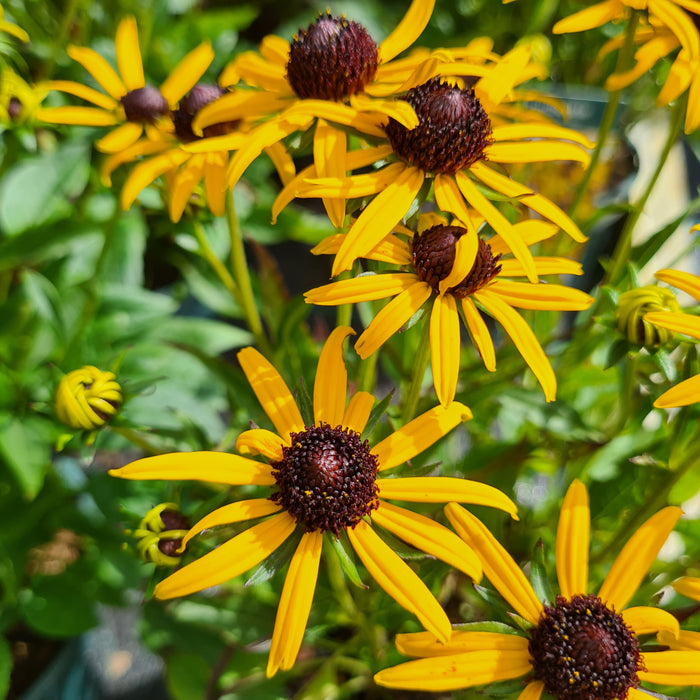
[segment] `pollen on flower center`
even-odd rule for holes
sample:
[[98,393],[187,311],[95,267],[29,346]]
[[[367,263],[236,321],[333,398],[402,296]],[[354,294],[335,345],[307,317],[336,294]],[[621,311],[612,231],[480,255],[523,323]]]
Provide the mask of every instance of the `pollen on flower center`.
[[283,447],[283,457],[281,461],[271,463],[278,490],[269,498],[284,508],[308,531],[331,531],[337,536],[341,530],[355,526],[359,520],[378,506],[376,478],[378,466],[377,459],[370,451],[368,441],[362,441],[358,433],[348,428],[335,427],[323,423],[290,435],[291,447]]
[[623,700],[627,697],[629,689],[638,687],[640,683],[637,672],[643,670],[639,642],[620,616],[594,595],[577,595],[568,600],[558,595],[554,606],[545,606],[538,624],[530,632],[529,650],[535,678],[542,681],[547,692],[560,700]]
[[390,117],[386,132],[394,152],[403,159],[427,172],[447,174],[453,174],[484,158],[484,150],[491,142],[492,127],[490,119],[472,89],[464,89],[441,82],[438,77],[410,90],[403,99],[411,104],[419,118],[419,125],[410,130]]
[[127,121],[134,122],[146,122],[151,123],[164,116],[168,113],[169,109],[167,101],[157,88],[150,86],[147,86],[130,91],[120,99],[124,110]]
[[202,137],[197,136],[192,129],[192,122],[197,113],[204,107],[228,92],[217,85],[205,84],[200,83],[194,86],[190,92],[181,100],[178,109],[173,112],[173,122],[176,135],[181,142],[186,143],[205,137],[211,137],[223,135],[232,132],[241,120],[235,120],[213,124],[204,128]]
[[[435,293],[439,293],[439,283],[448,276],[453,266],[456,253],[456,244],[460,237],[468,232],[465,228],[455,226],[436,225],[414,236],[412,253],[415,270],[419,279],[428,283]],[[473,266],[468,275],[457,285],[449,289],[449,293],[458,298],[467,297],[485,286],[500,272],[502,266],[497,263],[502,255],[493,256],[489,244],[480,239],[477,255]]]
[[374,77],[378,67],[378,47],[363,26],[344,17],[337,19],[328,14],[321,16],[305,30],[301,29],[290,45],[289,60],[286,67],[288,82],[298,97],[340,101],[363,90]]

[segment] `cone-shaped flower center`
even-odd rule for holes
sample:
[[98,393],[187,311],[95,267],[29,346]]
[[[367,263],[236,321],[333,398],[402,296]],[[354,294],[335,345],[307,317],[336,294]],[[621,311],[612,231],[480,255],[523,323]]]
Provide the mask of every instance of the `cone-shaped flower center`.
[[282,506],[308,531],[331,531],[337,536],[341,530],[355,526],[359,520],[378,506],[376,478],[378,465],[376,457],[370,453],[368,441],[362,441],[358,433],[348,428],[332,428],[326,423],[309,427],[302,432],[290,434],[291,447],[283,447],[283,460],[272,463],[273,475],[279,489],[269,498]]
[[166,100],[157,88],[150,86],[146,86],[129,92],[121,98],[127,121],[134,122],[146,122],[151,123],[164,116],[168,113],[169,107]]
[[299,97],[340,101],[363,90],[374,77],[378,67],[378,53],[376,44],[365,29],[358,23],[341,18],[334,18],[329,13],[321,16],[305,30],[301,29],[291,44],[287,72],[287,78],[293,90]]
[[205,137],[219,136],[229,133],[235,129],[241,120],[236,120],[209,125],[203,129],[203,136],[199,137],[193,131],[191,126],[195,115],[203,108],[228,92],[217,85],[205,84],[197,84],[192,89],[180,102],[178,109],[173,112],[173,121],[176,135],[181,142],[187,143]]
[[438,77],[410,90],[403,99],[413,106],[420,123],[416,128],[410,130],[391,118],[385,129],[392,147],[398,156],[427,172],[453,174],[484,158],[484,150],[491,142],[491,121],[472,89],[463,89],[441,82]]
[[629,689],[638,687],[640,682],[636,672],[643,670],[639,642],[620,616],[594,595],[578,595],[568,600],[558,595],[554,606],[545,606],[538,624],[530,632],[529,650],[535,678],[542,681],[547,692],[559,700],[623,700],[627,697]]
[[[413,239],[413,258],[415,270],[419,279],[428,283],[435,293],[439,293],[439,283],[448,276],[453,266],[456,253],[456,244],[460,237],[467,233],[466,229],[456,226],[436,225],[420,234],[416,234]],[[502,255],[493,256],[490,246],[480,238],[477,255],[473,266],[468,275],[457,285],[447,291],[457,298],[467,297],[485,286],[500,272],[502,266],[497,263]]]

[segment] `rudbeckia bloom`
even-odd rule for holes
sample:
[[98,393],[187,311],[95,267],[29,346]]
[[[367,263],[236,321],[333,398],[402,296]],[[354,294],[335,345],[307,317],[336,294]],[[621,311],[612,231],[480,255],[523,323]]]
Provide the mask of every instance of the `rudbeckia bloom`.
[[101,427],[115,415],[122,402],[122,391],[114,373],[89,365],[67,373],[60,381],[55,394],[55,408],[57,416],[64,424],[76,429],[92,430]]
[[138,31],[135,19],[129,15],[120,22],[115,38],[116,58],[119,74],[115,71],[103,57],[90,48],[70,46],[67,50],[69,56],[85,68],[104,91],[104,93],[77,82],[60,80],[43,83],[42,87],[67,93],[92,103],[96,107],[66,106],[38,110],[37,118],[50,123],[117,127],[96,142],[96,147],[103,152],[114,153],[133,145],[145,131],[153,131],[153,126],[161,122],[200,78],[213,59],[214,54],[209,42],[204,42],[185,56],[159,88],[146,85],[138,39]]
[[[634,56],[635,64],[630,70],[611,75],[606,82],[606,90],[618,90],[630,85],[646,73],[665,56],[678,51],[664,84],[656,99],[657,105],[665,106],[689,89],[689,99],[686,113],[685,132],[690,133],[700,125],[700,35],[698,29],[698,15],[700,11],[700,3],[696,0],[605,0],[588,7],[556,23],[553,29],[554,33],[579,32],[602,26],[609,22],[629,20],[633,11],[644,12],[632,41],[639,47]],[[622,35],[607,42],[601,50],[601,55],[620,48],[625,41]]]
[[[536,284],[508,279],[527,275],[522,262],[513,258],[504,239],[497,235],[486,241],[478,239],[471,269],[465,274],[455,262],[459,241],[468,237],[468,230],[460,225],[437,224],[415,235],[404,227],[400,229],[408,238],[392,234],[368,254],[366,258],[408,266],[410,270],[364,275],[332,283],[306,292],[306,301],[318,305],[334,305],[394,297],[375,317],[356,342],[355,349],[363,359],[372,354],[395,333],[425,304],[431,304],[430,323],[431,364],[435,389],[441,404],[448,405],[454,398],[457,386],[460,360],[460,309],[472,339],[489,371],[496,371],[496,361],[493,341],[479,310],[485,311],[500,323],[538,379],[548,401],[555,400],[556,380],[551,365],[533,332],[515,309],[580,310],[587,308],[594,299],[581,291],[555,284]],[[562,258],[534,257],[532,261],[538,275],[557,274],[582,274],[579,263]],[[513,225],[513,233],[529,245],[554,234],[556,227],[532,220]],[[343,247],[346,235],[337,234],[315,248],[313,252],[333,253]]]
[[[530,282],[537,279],[534,263],[526,245],[516,234],[512,225],[491,201],[512,198],[558,226],[579,242],[585,239],[571,219],[551,201],[510,178],[485,161],[501,164],[564,160],[588,162],[590,142],[575,131],[538,119],[512,123],[502,115],[529,115],[528,111],[516,112],[514,87],[533,76],[529,48],[523,47],[512,51],[492,66],[480,67],[459,62],[436,67],[437,73],[470,75],[478,67],[480,77],[471,89],[436,77],[411,89],[401,98],[414,108],[419,120],[418,127],[410,128],[390,118],[379,147],[388,164],[378,170],[345,178],[317,177],[300,184],[294,195],[301,197],[364,197],[376,195],[353,224],[336,256],[332,272],[334,276],[351,267],[354,260],[363,256],[385,237],[408,212],[426,182],[432,184],[436,206],[468,224],[471,218],[467,208],[473,208],[506,242],[509,248],[523,264]],[[470,251],[470,259],[464,261],[465,271],[473,266],[477,248],[477,231],[470,226],[470,235],[463,241]],[[363,154],[359,152],[348,153],[347,170],[368,165],[365,161],[356,163],[349,160]]]
[[[657,635],[658,641],[674,650],[694,650],[700,652],[700,632],[681,630],[677,638],[666,631],[662,630]],[[673,583],[673,587],[677,593],[700,602],[700,578],[694,577],[682,577]]]
[[[695,339],[700,341],[700,317],[691,315],[681,311],[675,312],[670,311],[664,312],[659,311],[645,314],[643,320],[661,328],[688,335]],[[683,381],[663,394],[654,402],[654,406],[661,408],[684,406],[695,403],[700,402],[700,374]],[[700,302],[700,278],[690,273],[666,269],[655,273],[658,279],[676,287],[689,294]]]
[[478,580],[482,570],[475,555],[454,533],[426,517],[389,503],[388,499],[429,503],[451,500],[494,506],[516,516],[515,504],[494,487],[462,479],[433,477],[377,478],[378,473],[393,468],[420,453],[461,422],[472,418],[468,407],[454,402],[450,408],[434,407],[372,447],[360,438],[375,398],[367,392],[357,392],[346,405],[346,371],[342,356],[342,342],[353,330],[341,326],[332,332],[320,355],[314,387],[314,424],[306,426],[290,391],[273,366],[253,348],[246,348],[237,355],[244,372],[277,432],[257,428],[240,434],[236,446],[241,453],[264,456],[269,462],[215,452],[172,454],[146,458],[109,473],[129,479],[193,479],[233,485],[255,485],[273,487],[271,496],[232,503],[213,512],[195,524],[184,539],[185,544],[198,533],[213,526],[252,519],[266,518],[202,557],[179,570],[157,585],[154,596],[164,599],[186,595],[223,582],[254,567],[295,533],[299,541],[285,580],[273,632],[267,675],[292,667],[301,644],[314,593],[324,536],[335,537],[344,532],[369,574],[401,605],[412,613],[439,639],[446,640],[450,634],[450,623],[441,607],[418,576],[378,535],[371,525],[379,525],[413,546],[446,562]]
[[664,629],[676,637],[680,627],[675,617],[661,609],[643,606],[626,607],[682,512],[678,507],[666,507],[647,520],[625,544],[596,595],[587,593],[590,516],[587,490],[581,482],[575,480],[568,490],[561,509],[556,540],[556,567],[560,593],[552,603],[542,603],[518,565],[479,520],[454,503],[445,507],[448,518],[462,538],[479,553],[486,576],[528,626],[527,634],[455,630],[447,644],[437,642],[429,632],[397,635],[397,649],[408,656],[423,657],[379,672],[374,678],[379,685],[416,690],[446,691],[526,677],[520,700],[539,700],[543,690],[559,700],[625,700],[644,700],[649,696],[637,689],[641,682],[679,686],[700,684],[700,651],[644,651],[637,637]]

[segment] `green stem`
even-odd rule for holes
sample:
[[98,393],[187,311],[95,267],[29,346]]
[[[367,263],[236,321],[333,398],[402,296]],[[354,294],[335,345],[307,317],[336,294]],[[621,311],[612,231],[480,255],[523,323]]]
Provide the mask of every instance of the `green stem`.
[[[617,112],[622,90],[610,92],[608,99],[598,131],[596,144],[591,156],[591,160],[577,189],[568,213],[570,217],[574,218],[586,192],[599,161]],[[634,46],[633,38],[638,24],[638,13],[634,11],[627,25],[624,43],[618,55],[618,59],[615,71],[617,73],[626,71],[630,63]]]
[[634,206],[633,210],[627,218],[617,243],[606,274],[605,284],[612,284],[618,282],[630,257],[632,245],[632,233],[655,186],[672,148],[676,142],[682,126],[687,104],[687,93],[682,97],[678,99],[671,112],[671,117],[667,139],[658,160],[657,166],[643,193]]
[[154,445],[141,433],[133,429],[124,427],[118,427],[113,425],[109,427],[113,432],[118,434],[130,442],[143,450],[146,454],[153,455],[161,454],[163,451]]
[[422,385],[430,354],[430,314],[426,312],[423,322],[423,328],[414,364],[411,383],[405,401],[402,416],[402,423],[406,425],[415,415]]
[[210,266],[221,282],[238,304],[242,307],[241,295],[240,291],[234,279],[225,266],[218,258],[210,245],[202,226],[199,221],[194,221],[194,232],[200,247],[200,251],[203,257]]
[[226,218],[228,226],[230,239],[230,252],[231,268],[238,287],[240,297],[238,301],[243,311],[248,327],[253,334],[259,350],[269,358],[273,355],[255,302],[249,269],[246,261],[243,237],[236,213],[233,192],[229,192],[226,198]]

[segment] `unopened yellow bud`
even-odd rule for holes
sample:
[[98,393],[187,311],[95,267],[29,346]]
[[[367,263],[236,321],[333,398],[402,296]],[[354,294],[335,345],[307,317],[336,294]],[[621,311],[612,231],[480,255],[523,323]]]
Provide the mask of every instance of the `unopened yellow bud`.
[[643,346],[657,346],[665,344],[670,340],[673,334],[670,330],[655,326],[642,318],[646,313],[663,311],[668,312],[675,312],[680,311],[680,306],[673,292],[656,286],[646,286],[624,292],[620,297],[616,313],[618,330],[625,335],[630,343]]
[[139,528],[132,533],[138,540],[136,545],[141,558],[158,566],[174,566],[179,563],[182,540],[189,528],[189,521],[179,510],[178,506],[173,503],[162,503],[148,511],[141,521]]
[[103,371],[93,366],[84,366],[65,375],[60,382],[56,391],[55,406],[57,416],[61,422],[75,429],[93,430],[102,426],[114,416],[122,402],[122,390],[113,372]]

